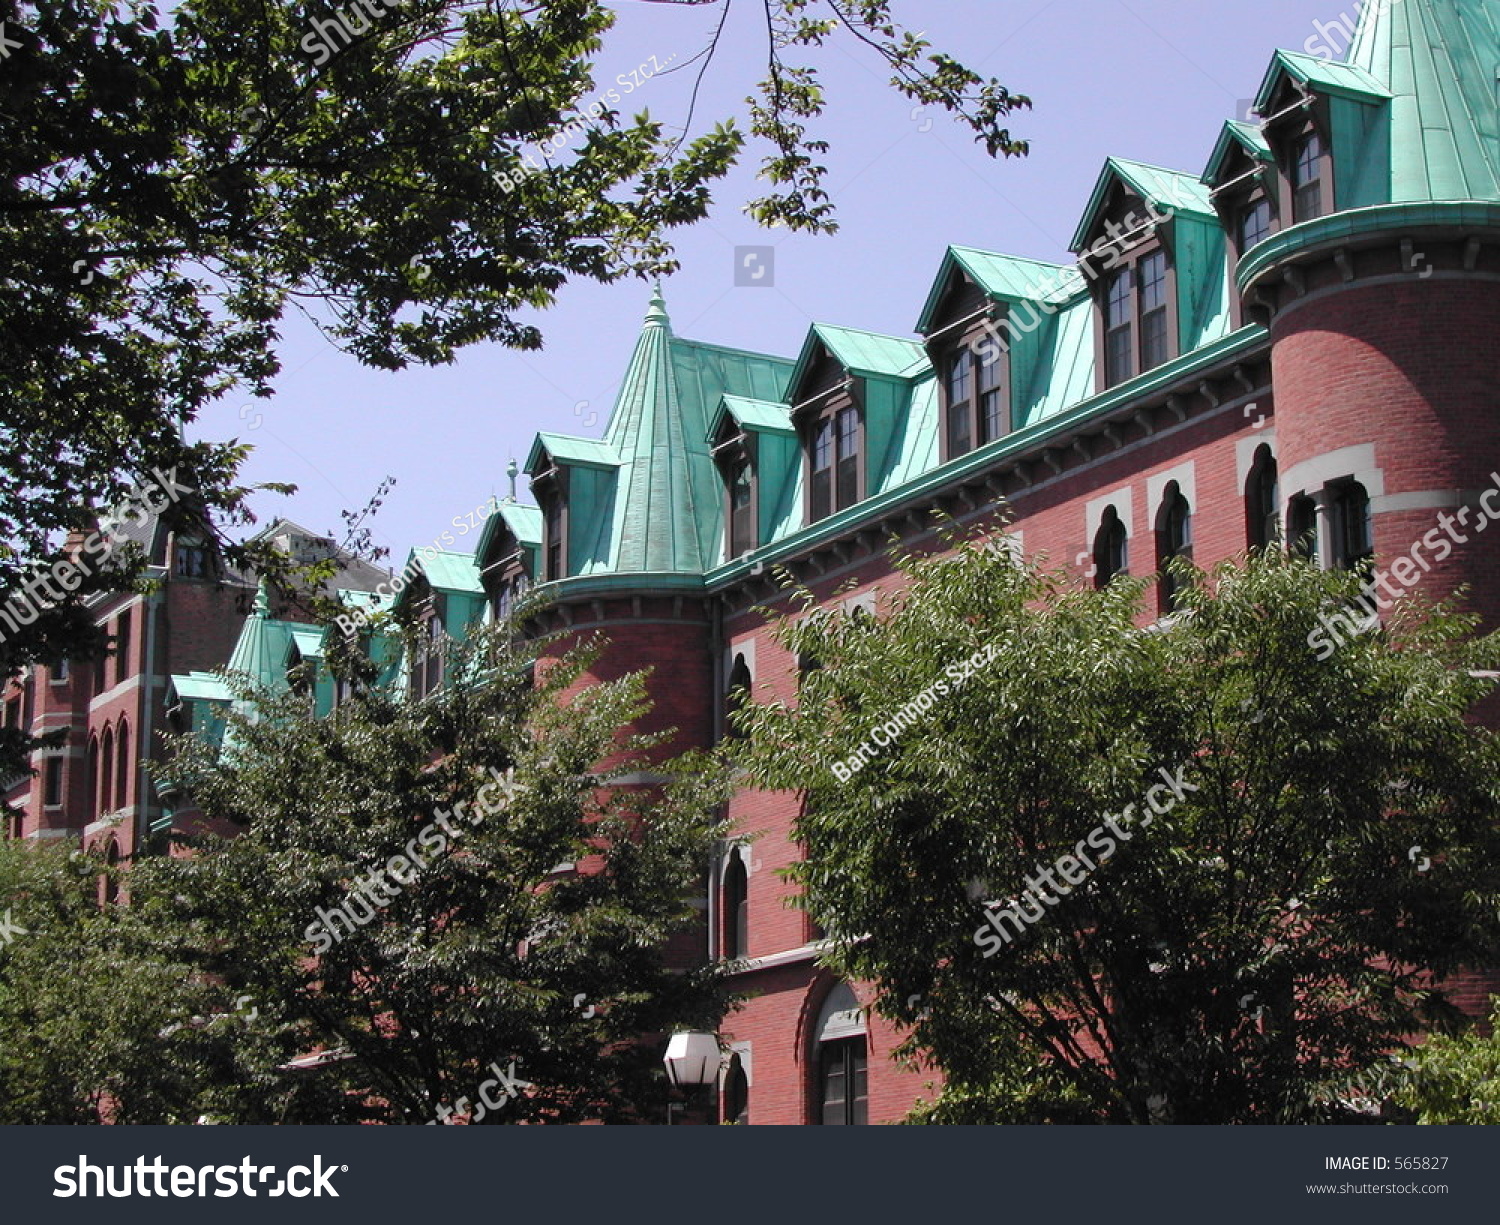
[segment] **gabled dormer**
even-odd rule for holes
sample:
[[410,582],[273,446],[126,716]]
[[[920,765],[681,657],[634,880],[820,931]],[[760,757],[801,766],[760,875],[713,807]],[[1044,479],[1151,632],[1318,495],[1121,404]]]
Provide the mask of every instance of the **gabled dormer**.
[[508,499],[487,519],[476,546],[475,556],[485,594],[489,620],[506,620],[537,578],[542,552],[543,525],[542,512],[538,507],[521,505]]
[[[1275,156],[1256,123],[1231,120],[1224,125],[1202,178],[1226,235],[1229,266],[1231,273],[1245,254],[1281,228],[1280,183]],[[1245,322],[1242,303],[1237,293],[1231,296],[1231,326],[1238,327]]]
[[1096,391],[1109,389],[1177,358],[1223,333],[1229,320],[1223,233],[1202,181],[1184,173],[1110,157],[1102,171],[1071,245],[1090,290],[1094,308]]
[[1282,230],[1338,211],[1391,202],[1390,91],[1362,67],[1280,50],[1273,57],[1256,99],[1256,111],[1262,118],[1258,129],[1278,170],[1273,202]]
[[413,550],[402,573],[411,575],[392,606],[398,622],[407,628],[408,640],[406,675],[408,696],[420,699],[434,692],[443,685],[449,641],[463,641],[471,626],[483,620],[484,593],[474,556],[443,551],[429,546]]
[[615,450],[604,442],[547,433],[538,434],[524,470],[531,479],[531,489],[541,513],[541,581],[550,582],[589,572],[600,558],[600,544],[610,531],[621,463]]
[[1043,367],[1054,368],[1047,356],[1055,352],[1062,318],[1082,291],[1082,281],[1074,267],[1011,257],[968,247],[950,246],[916,325],[936,374],[942,463],[993,442],[1028,423],[1035,400],[1037,374]]
[[800,523],[802,506],[800,496],[800,450],[788,404],[724,395],[709,428],[712,452],[724,489],[724,560],[731,561],[780,537]]
[[792,424],[803,450],[805,499],[804,520],[809,524],[825,519],[884,489],[901,459],[915,384],[931,378],[931,366],[921,345],[914,341],[816,323],[810,330],[788,384],[787,396]]

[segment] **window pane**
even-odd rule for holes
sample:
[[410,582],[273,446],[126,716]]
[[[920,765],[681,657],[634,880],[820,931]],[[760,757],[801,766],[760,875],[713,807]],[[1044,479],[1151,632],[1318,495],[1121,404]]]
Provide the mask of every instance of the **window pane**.
[[997,354],[993,360],[979,365],[978,383],[980,392],[979,421],[979,443],[987,443],[1004,436],[1008,431],[1006,407],[1003,396],[1001,360]]
[[971,450],[970,423],[970,410],[967,403],[950,405],[947,416],[948,430],[948,453],[951,458],[961,455]]
[[1164,306],[1142,316],[1142,345],[1141,366],[1143,371],[1152,369],[1169,360],[1168,313]]
[[826,419],[818,423],[814,439],[812,457],[814,472],[826,470],[833,466],[833,440],[832,423]]
[[1317,134],[1311,134],[1299,146],[1297,158],[1293,168],[1294,204],[1294,221],[1298,223],[1314,219],[1321,215],[1321,166],[1322,146]]
[[1240,249],[1241,255],[1270,235],[1270,206],[1268,201],[1261,200],[1248,207],[1241,220]]
[[1106,337],[1106,381],[1108,385],[1115,385],[1132,377],[1133,367],[1131,348],[1132,344],[1132,327],[1127,323],[1111,330]]
[[1107,302],[1106,323],[1109,328],[1113,328],[1128,324],[1130,319],[1130,271],[1127,269],[1120,272],[1111,283]]
[[837,509],[841,510],[854,504],[859,498],[858,479],[860,458],[858,451],[858,412],[851,407],[839,411],[836,419],[838,464],[836,497]]
[[969,400],[971,371],[970,356],[967,351],[962,351],[951,357],[948,369],[948,403],[950,406]]
[[1141,298],[1141,308],[1144,313],[1166,306],[1166,260],[1164,252],[1156,252],[1142,259],[1140,266]]

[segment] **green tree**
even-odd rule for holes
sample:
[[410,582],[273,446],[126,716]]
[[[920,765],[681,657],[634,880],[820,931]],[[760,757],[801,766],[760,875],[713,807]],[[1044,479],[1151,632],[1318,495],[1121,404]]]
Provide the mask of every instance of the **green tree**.
[[1417,1048],[1406,1062],[1409,1070],[1396,1086],[1393,1097],[1414,1112],[1418,1123],[1492,1125],[1500,1123],[1500,1035],[1500,997],[1491,1000],[1494,1010],[1488,1022],[1487,1033],[1471,1031],[1461,1035],[1434,1035]]
[[[644,769],[654,742],[620,734],[644,709],[640,675],[566,694],[587,667],[587,651],[547,669],[533,690],[529,664],[501,627],[452,646],[441,691],[417,702],[369,686],[327,718],[312,718],[299,696],[246,695],[247,708],[231,718],[221,753],[205,740],[186,739],[165,781],[209,812],[244,827],[234,839],[202,841],[190,857],[148,860],[131,873],[133,902],[162,962],[187,962],[228,999],[249,998],[260,1013],[253,1025],[222,1025],[211,1053],[200,1058],[203,1112],[228,1121],[427,1123],[447,1109],[481,1122],[658,1121],[666,1100],[658,1037],[678,1026],[715,1029],[729,1001],[717,966],[675,966],[667,953],[701,944],[690,899],[701,892],[712,843],[720,834],[708,773],[684,762],[675,788],[601,788],[601,761],[610,775]],[[530,1087],[476,1109],[492,1066]],[[288,1069],[293,1058],[320,1051],[334,1054],[315,1072]],[[252,1029],[268,1040],[250,1043],[236,1036]]]
[[[482,341],[535,349],[542,337],[525,315],[550,304],[567,281],[670,271],[670,228],[700,220],[744,144],[732,121],[675,136],[647,113],[622,117],[637,100],[597,89],[592,69],[614,15],[598,0],[558,0],[522,7],[495,0],[372,0],[364,9],[341,0],[0,0],[0,109],[6,136],[0,158],[0,428],[7,454],[0,476],[0,607],[100,508],[118,506],[136,482],[164,470],[194,490],[171,513],[196,527],[208,517],[232,561],[273,569],[280,560],[236,545],[231,530],[246,521],[249,490],[235,482],[243,445],[184,443],[182,428],[222,395],[269,396],[287,311],[306,312],[333,342],[378,369],[450,361],[462,346]],[[895,86],[913,99],[951,111],[993,154],[1025,152],[1002,124],[1025,101],[898,28],[882,0],[764,0],[771,43],[768,75],[751,109],[752,132],[766,143],[770,194],[750,206],[760,220],[817,231],[834,228],[817,157],[827,145],[806,132],[824,106],[816,73],[786,55],[833,38],[859,42],[889,66]],[[104,645],[79,603],[91,590],[126,589],[139,579],[139,560],[127,549],[0,644],[5,667],[97,652]],[[2,739],[3,773],[21,768],[28,744]],[[678,58],[708,68],[713,48]]]
[[789,647],[824,664],[806,679],[796,706],[746,705],[746,768],[757,787],[799,790],[806,799],[795,827],[807,860],[792,871],[816,920],[836,935],[831,962],[842,973],[877,983],[884,1012],[912,1028],[911,1049],[926,1051],[948,1078],[932,1121],[1309,1122],[1358,1118],[1343,1087],[1382,1064],[1406,1034],[1459,1020],[1441,985],[1466,966],[1493,965],[1500,948],[1500,745],[1468,716],[1489,692],[1500,644],[1451,609],[1398,608],[1386,628],[1323,652],[1319,616],[1356,596],[1359,578],[1266,554],[1203,576],[1183,566],[1180,613],[1144,631],[1146,580],[1119,579],[1098,591],[954,535],[949,555],[899,558],[906,582],[875,623],[836,615],[787,615],[776,628]]
[[0,1124],[87,1124],[108,1120],[124,1123],[193,1120],[188,1111],[195,1095],[193,1070],[167,1055],[168,1042],[161,1036],[176,1013],[197,1005],[207,1010],[213,997],[186,979],[187,966],[140,956],[139,919],[127,907],[100,903],[107,890],[118,886],[117,874],[95,856],[57,846],[0,841]]

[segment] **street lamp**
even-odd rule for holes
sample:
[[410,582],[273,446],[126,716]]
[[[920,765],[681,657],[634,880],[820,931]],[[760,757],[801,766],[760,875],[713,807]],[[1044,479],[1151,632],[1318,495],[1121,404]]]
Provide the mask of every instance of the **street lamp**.
[[669,1081],[689,1101],[669,1102],[667,1108],[667,1123],[674,1124],[677,1115],[688,1108],[692,1099],[702,1092],[705,1086],[712,1086],[716,1083],[722,1058],[717,1036],[711,1033],[697,1032],[678,1032],[671,1036],[663,1059]]
[[687,1088],[714,1084],[717,1080],[721,1061],[721,1054],[717,1036],[711,1033],[693,1032],[678,1032],[671,1036],[664,1058],[668,1078],[675,1087]]

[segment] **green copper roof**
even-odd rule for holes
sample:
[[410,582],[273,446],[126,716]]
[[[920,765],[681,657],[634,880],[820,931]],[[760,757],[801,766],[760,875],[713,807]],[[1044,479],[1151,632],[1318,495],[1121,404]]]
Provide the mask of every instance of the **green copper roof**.
[[504,522],[520,544],[536,546],[541,543],[543,532],[543,522],[540,509],[535,506],[529,506],[511,502],[502,502],[498,515],[494,517]]
[[420,555],[420,568],[430,586],[436,590],[469,594],[479,594],[484,592],[474,555],[429,549],[430,546],[421,550],[413,550],[413,557]]
[[1496,94],[1500,54],[1500,5],[1491,0],[1401,0],[1395,3],[1366,5],[1347,56],[1349,67],[1360,70],[1390,92],[1391,202],[1500,198],[1500,117]]
[[222,677],[214,674],[195,671],[185,675],[174,674],[171,678],[171,687],[177,698],[184,701],[203,701],[228,702],[232,700],[233,695]]
[[1081,251],[1086,244],[1086,237],[1105,201],[1112,182],[1118,178],[1137,195],[1162,213],[1191,213],[1206,217],[1215,217],[1207,187],[1199,177],[1187,173],[1111,156],[1106,161],[1070,245],[1072,251]]
[[798,386],[820,344],[852,375],[894,377],[915,377],[929,362],[922,343],[910,339],[887,336],[862,330],[815,323],[809,330],[788,386]]
[[729,395],[721,396],[720,407],[710,424],[710,439],[717,433],[722,416],[729,415],[741,428],[757,431],[793,432],[790,414],[790,406],[784,403],[764,401]]
[[783,396],[791,363],[777,357],[675,338],[659,290],[654,293],[601,442],[539,434],[526,470],[533,474],[543,447],[557,463],[570,467],[568,574],[702,571],[717,561],[722,533],[722,484],[711,457],[708,440],[709,419],[725,394],[776,402]]
[[269,614],[269,599],[266,581],[261,580],[252,613],[245,621],[234,650],[226,667],[227,671],[246,674],[256,684],[275,691],[286,686],[285,669],[295,629],[314,628],[271,618]]
[[[1278,50],[1274,55],[1257,94],[1256,108],[1259,113],[1265,114],[1280,76],[1284,73],[1315,91],[1377,100],[1391,96],[1381,81],[1361,67],[1307,54]],[[1373,11],[1374,5],[1366,4],[1365,8]]]
[[971,247],[949,245],[938,275],[932,285],[915,330],[924,334],[930,329],[934,315],[948,287],[950,276],[955,268],[959,269],[993,301],[1031,300],[1059,303],[1072,297],[1084,287],[1084,281],[1074,265],[1064,265],[1005,255]]
[[304,628],[294,627],[291,631],[292,640],[303,659],[321,659],[323,654],[323,629],[310,627]]
[[524,471],[534,476],[543,450],[556,462],[605,468],[613,468],[619,465],[620,459],[611,446],[606,442],[547,432],[538,432]]
[[1214,185],[1231,150],[1236,147],[1242,148],[1252,159],[1265,163],[1274,164],[1274,156],[1258,125],[1230,119],[1224,124],[1202,177],[1205,184]]

